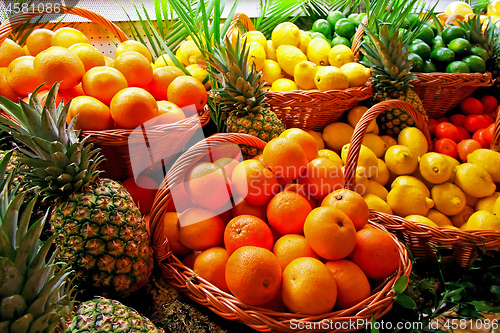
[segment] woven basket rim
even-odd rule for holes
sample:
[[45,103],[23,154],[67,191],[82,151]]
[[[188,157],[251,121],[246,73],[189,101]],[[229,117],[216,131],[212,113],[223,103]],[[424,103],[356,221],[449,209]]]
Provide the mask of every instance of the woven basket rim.
[[491,86],[494,82],[491,72],[488,71],[484,73],[448,73],[438,72],[428,73],[414,72],[418,78],[409,82],[414,86],[430,86],[436,88],[443,85],[447,85],[451,87],[464,86],[470,87],[470,86],[474,87]]
[[367,98],[371,97],[373,93],[373,87],[368,81],[365,85],[357,87],[351,87],[344,89],[336,89],[321,91],[317,89],[303,90],[281,91],[272,91],[270,90],[266,92],[266,95],[273,96],[283,95],[284,96],[303,95],[308,95],[321,93],[327,95],[345,94],[347,96],[351,94],[353,96],[347,98],[360,99],[366,99],[358,95],[359,94],[354,95],[353,93],[357,93],[361,92],[368,96]]

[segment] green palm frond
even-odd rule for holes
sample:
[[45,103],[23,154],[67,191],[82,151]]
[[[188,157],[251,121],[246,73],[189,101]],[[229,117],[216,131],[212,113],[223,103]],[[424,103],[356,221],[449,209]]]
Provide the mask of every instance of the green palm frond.
[[358,11],[362,8],[364,8],[364,0],[354,0],[350,1],[342,0],[309,0],[302,6],[303,12],[310,20],[314,21],[321,18],[325,20],[329,12],[338,10],[343,13],[347,16]]
[[299,18],[302,13],[302,7],[311,0],[261,0],[259,4],[258,15],[253,21],[255,28],[263,33],[267,39],[271,39],[271,35],[274,28],[279,24],[286,21],[294,22]]

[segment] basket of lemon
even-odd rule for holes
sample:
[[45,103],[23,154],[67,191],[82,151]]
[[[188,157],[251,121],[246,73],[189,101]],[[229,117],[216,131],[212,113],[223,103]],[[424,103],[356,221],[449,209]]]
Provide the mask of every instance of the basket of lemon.
[[[461,164],[449,156],[430,151],[432,146],[427,126],[422,116],[411,106],[405,102],[394,100],[389,100],[377,104],[368,110],[362,117],[355,128],[347,155],[345,173],[346,187],[352,189],[356,188],[356,170],[359,165],[366,167],[367,158],[360,159],[360,151],[367,148],[361,144],[369,124],[388,107],[402,108],[415,119],[418,128],[408,128],[401,132],[397,142],[387,149],[383,166],[394,175],[390,188],[378,193],[385,193],[373,199],[370,211],[370,219],[382,225],[408,245],[414,257],[421,260],[445,262],[453,262],[463,267],[469,266],[477,256],[479,251],[500,250],[500,219],[493,213],[496,197],[494,192],[497,188],[491,175],[495,175],[494,161],[500,161],[500,153],[487,149],[480,149],[468,155],[468,163]],[[384,172],[379,168],[376,172]]]
[[[147,164],[153,156],[145,156],[144,152],[148,151],[163,162],[178,156],[194,132],[209,121],[210,113],[206,105],[207,93],[202,83],[187,75],[178,68],[166,67],[153,70],[151,64],[151,53],[143,44],[129,39],[119,27],[99,14],[85,9],[61,4],[54,6],[31,6],[5,20],[0,26],[0,37],[3,66],[8,68],[0,74],[3,81],[2,94],[15,102],[22,99],[27,103],[37,103],[27,97],[36,90],[39,102],[43,102],[51,85],[55,82],[60,82],[60,89],[56,101],[71,102],[68,123],[77,114],[76,127],[89,142],[100,148],[106,159],[100,166],[108,178],[123,179],[134,175],[133,169],[148,172],[162,167],[157,162],[154,166]],[[100,25],[108,31],[118,44],[114,59],[103,55],[99,49],[91,45],[88,37],[76,28],[61,27],[54,31],[25,23],[31,19],[45,14],[78,15]],[[172,94],[185,100],[183,105],[180,99],[167,101],[166,77],[178,79],[177,89]],[[23,47],[7,37],[19,26],[29,33]],[[203,102],[190,109],[187,102],[197,94]],[[23,36],[22,31],[15,30],[17,36]]]

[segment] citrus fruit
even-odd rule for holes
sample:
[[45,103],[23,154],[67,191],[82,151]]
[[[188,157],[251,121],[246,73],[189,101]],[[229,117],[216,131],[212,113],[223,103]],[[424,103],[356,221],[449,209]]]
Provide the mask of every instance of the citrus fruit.
[[288,234],[292,233],[301,234],[303,231],[306,218],[312,209],[306,198],[296,192],[290,191],[282,191],[274,196],[269,202],[267,208],[267,219],[270,225],[281,234]]
[[305,171],[299,179],[299,183],[304,185],[305,192],[310,196],[316,200],[323,200],[328,194],[337,189],[343,188],[344,184],[344,175],[340,164],[323,157],[319,157],[314,159],[308,163]]
[[115,51],[115,58],[127,51],[134,51],[139,53],[146,57],[150,64],[152,62],[152,58],[151,53],[147,47],[145,45],[138,41],[134,40],[127,40],[122,42],[117,46],[117,47]]
[[[433,50],[432,51],[430,55],[430,59],[440,64],[446,64],[450,63],[455,60],[455,53],[448,48],[446,47],[441,47]],[[428,61],[424,62],[424,72],[434,72],[438,70],[436,70],[436,65],[431,65],[426,62]],[[431,68],[426,71],[426,67],[430,67]]]
[[366,133],[364,137],[363,138],[362,144],[372,151],[376,156],[378,158],[382,158],[387,150],[386,143],[384,140],[377,135],[372,133]]
[[466,204],[466,199],[465,195],[461,189],[457,186],[449,182],[446,182],[441,184],[435,185],[431,188],[431,197],[433,200],[435,209],[446,215],[450,216],[455,215],[461,212],[464,208]]
[[324,91],[336,89],[344,89],[349,88],[349,80],[347,76],[336,67],[332,66],[326,66],[319,68],[315,76],[315,80],[316,86],[320,91]]
[[470,69],[466,63],[462,61],[454,61],[450,63],[449,63],[446,68],[446,73],[469,73],[471,72]]
[[184,40],[179,46],[175,54],[178,60],[185,66],[192,64],[205,64],[205,60],[202,53],[196,44],[193,40]]
[[42,51],[52,46],[51,42],[54,32],[51,30],[44,28],[39,28],[32,31],[26,40],[26,45],[29,51],[30,55],[35,56]]
[[270,168],[278,178],[280,178],[285,182],[293,180],[299,177],[307,169],[307,160],[305,152],[299,144],[291,139],[278,137],[273,139],[267,143],[263,151],[263,158],[266,166]]
[[500,217],[488,211],[483,210],[481,211],[477,211],[472,214],[469,218],[466,223],[465,223],[459,228],[462,230],[500,230]]
[[125,51],[115,58],[113,63],[113,67],[120,71],[125,77],[127,81],[129,87],[140,87],[145,88],[149,85],[153,78],[153,71],[152,67],[150,63],[146,57],[140,53],[135,51]]
[[68,48],[73,44],[82,43],[90,43],[86,35],[77,29],[69,27],[62,27],[55,30],[51,40],[51,46],[58,46]]
[[369,179],[377,182],[384,186],[389,182],[390,176],[390,172],[386,164],[382,159],[378,158],[377,161],[377,173],[376,171],[374,175],[373,173]]
[[445,158],[443,154],[433,152],[429,152],[421,156],[419,163],[419,171],[423,178],[431,183],[436,184],[444,183],[449,179],[452,174],[453,170],[452,166],[449,161]]
[[190,76],[179,76],[174,79],[167,88],[167,96],[168,100],[174,103],[183,109],[187,117],[196,114],[196,112],[188,112],[188,107],[200,112],[205,106],[207,102],[207,92],[203,84],[198,80]]
[[329,53],[331,49],[330,43],[326,40],[321,38],[313,38],[309,43],[307,47],[306,55],[308,60],[320,66],[325,66],[329,64]]
[[391,184],[391,189],[397,186],[402,185],[408,185],[417,187],[424,191],[425,195],[429,198],[431,196],[429,188],[419,179],[415,177],[408,175],[403,175],[396,177]]
[[262,70],[262,77],[265,82],[267,82],[267,84],[271,84],[278,79],[285,77],[281,68],[278,63],[274,60],[269,59],[265,59]]
[[448,48],[453,51],[456,55],[463,55],[469,53],[471,48],[471,44],[470,43],[467,39],[459,37],[452,40],[448,43]]
[[322,207],[331,207],[339,209],[349,217],[353,224],[356,230],[362,229],[366,224],[368,220],[369,210],[368,206],[365,201],[361,195],[353,191],[346,189],[337,189],[325,197],[321,204]]
[[435,35],[433,30],[430,26],[426,26],[424,25],[416,36],[416,38],[423,40],[423,42],[427,44],[431,44],[433,39],[435,38]]
[[489,211],[494,213],[494,206],[496,201],[500,196],[500,192],[494,192],[491,196],[479,199],[476,204],[475,206],[476,210],[484,210]]
[[490,175],[494,183],[500,183],[500,171],[498,168],[500,161],[500,153],[496,151],[489,149],[485,149],[481,148],[473,151],[472,153],[467,156],[467,162],[478,165],[482,166]]
[[181,120],[186,119],[186,117],[182,109],[175,104],[169,101],[162,100],[157,102],[158,108],[158,116],[155,124],[169,124],[174,123]]
[[153,76],[148,88],[149,92],[154,96],[156,100],[168,100],[167,91],[168,87],[172,81],[176,78],[180,76],[184,76],[185,74],[180,68],[173,66],[161,66],[163,67],[158,67],[153,70]]
[[[366,112],[368,108],[364,106],[356,106],[354,107],[348,111],[347,120],[349,124],[350,125],[354,128],[355,128],[361,118]],[[372,120],[368,126],[366,132],[370,132],[374,130],[376,124],[376,120]]]
[[278,192],[280,187],[276,176],[260,162],[252,159],[253,160],[246,160],[237,165],[233,171],[231,179],[231,187],[233,191],[250,204],[258,206],[267,204],[272,197]]
[[136,87],[128,87],[117,92],[112,99],[110,103],[110,109],[113,120],[119,128],[128,128],[133,129],[158,116],[158,106],[156,101],[152,95],[144,89]]
[[369,281],[366,275],[357,264],[347,259],[340,259],[342,260],[328,261],[325,265],[331,272],[335,280],[337,288],[337,296],[335,308],[342,309],[350,308],[354,306],[370,296],[371,292],[371,289]]
[[454,180],[456,185],[462,189],[462,191],[471,196],[479,198],[491,196],[495,191],[496,187],[491,176],[484,167],[476,164],[468,163],[463,163],[455,168],[455,176]]
[[7,67],[14,59],[27,55],[24,51],[21,46],[20,46],[10,38],[6,38],[0,46],[0,67]]
[[444,214],[441,212],[435,209],[431,209],[426,216],[426,217],[432,221],[437,225],[440,227],[448,226],[453,225],[449,217]]
[[260,44],[264,47],[266,46],[267,42],[267,40],[265,36],[261,31],[255,30],[251,30],[243,34],[242,39],[244,41],[246,40],[247,43],[254,42],[256,42]]
[[346,18],[344,14],[339,10],[334,10],[329,12],[326,19],[332,28],[332,29],[334,28],[337,21],[343,18]]
[[465,139],[467,140],[463,140],[458,143],[458,151],[460,159],[463,162],[467,162],[467,156],[473,152],[478,149],[481,149],[481,144],[477,141],[473,139]]
[[417,157],[420,157],[425,154],[428,150],[428,144],[427,140],[425,136],[421,130],[415,127],[405,127],[398,135],[398,144],[406,146],[410,148],[414,152]]
[[251,42],[247,43],[248,52],[249,52],[248,56],[248,60],[249,66],[250,68],[254,67],[256,71],[260,71],[262,68],[264,64],[264,62],[266,58],[265,47],[259,43],[257,42]]
[[275,243],[272,250],[273,254],[277,257],[280,263],[282,270],[292,261],[297,258],[306,257],[310,257],[320,259],[320,258],[312,249],[309,245],[306,238],[302,235],[296,234],[287,234],[280,237]]
[[314,21],[312,27],[312,31],[317,32],[319,32],[328,37],[329,36],[331,36],[332,32],[332,28],[329,22],[325,19],[318,19]]
[[434,206],[432,199],[428,198],[423,190],[417,187],[409,185],[398,185],[390,190],[387,197],[387,202],[395,214],[403,217],[410,215],[420,215],[425,216],[428,212],[428,210]]
[[[266,55],[266,59],[277,61],[276,52],[276,50],[272,41],[273,40],[267,40],[266,47],[265,46]],[[304,41],[304,43],[309,43],[305,41]],[[304,46],[307,47],[307,46],[308,45]],[[306,52],[304,51],[303,51],[304,53]],[[302,34],[301,35],[302,37]]]
[[410,52],[418,55],[423,60],[428,60],[431,54],[431,49],[429,45],[424,42],[420,41],[421,42],[414,42],[410,44],[409,49]]
[[293,77],[295,66],[302,61],[308,61],[307,56],[297,47],[292,45],[284,44],[285,45],[276,46],[276,60],[285,73]]
[[179,215],[177,212],[165,212],[162,219],[162,223],[164,232],[164,236],[168,239],[169,248],[175,256],[182,256],[187,254],[190,250],[179,241],[179,231],[180,227],[178,223],[178,219]]
[[322,149],[318,151],[318,157],[323,157],[328,159],[332,161],[336,164],[340,166],[343,166],[343,164],[342,160],[339,155],[335,152],[329,149]]
[[379,197],[385,201],[387,197],[388,191],[384,186],[377,182],[372,180],[367,180],[367,185],[364,193],[363,196],[369,194],[373,194]]
[[98,66],[87,71],[82,78],[82,87],[86,95],[92,96],[107,105],[109,105],[115,94],[121,90],[127,88],[127,82],[125,76],[118,70],[112,67],[102,66]]
[[341,36],[335,35],[333,39],[332,37],[331,43],[330,43],[332,47],[336,46],[337,45],[344,45],[350,48],[352,45],[349,39],[346,38]]
[[9,84],[7,79],[9,72],[8,68],[6,67],[0,67],[0,95],[14,102],[18,103],[19,98],[19,94],[16,93]]
[[279,78],[274,81],[271,86],[270,91],[291,91],[298,90],[298,86],[297,85],[293,80],[286,78]]
[[309,161],[317,157],[318,153],[318,145],[315,138],[309,133],[304,130],[297,128],[290,128],[280,133],[279,137],[291,139],[299,144],[305,153],[308,161]]
[[334,30],[337,35],[344,37],[348,39],[349,39],[354,35],[356,28],[355,24],[350,20],[347,18],[340,18],[335,24],[335,26]]
[[465,224],[471,215],[475,212],[474,208],[468,205],[466,205],[462,211],[458,214],[456,215],[450,216],[450,220],[452,221],[453,225],[459,228],[464,224]]
[[223,236],[225,225],[221,218],[211,211],[204,209],[195,207],[186,209],[183,213],[179,215],[179,241],[189,249],[202,251],[211,247],[220,245],[223,240]]
[[471,7],[465,2],[461,1],[453,1],[448,4],[445,9],[445,13],[449,15],[458,14],[462,16],[473,13],[473,11]]
[[445,43],[448,44],[454,39],[459,38],[465,38],[465,33],[464,29],[456,25],[451,25],[447,27],[442,31],[442,38]]
[[273,30],[271,35],[271,39],[275,48],[278,49],[281,45],[285,45],[298,46],[300,39],[300,29],[294,23],[290,22],[282,22],[276,26]]
[[390,207],[387,203],[387,202],[382,199],[379,197],[373,194],[364,194],[363,197],[369,208],[381,212],[392,215],[393,213],[392,209]]
[[385,161],[390,171],[397,175],[405,175],[413,173],[417,169],[418,165],[418,158],[416,154],[409,147],[397,144],[399,145],[392,146],[388,148],[385,154]]
[[480,98],[480,101],[483,105],[485,114],[486,113],[494,113],[497,108],[499,104],[497,98],[491,95],[484,95],[484,96]]
[[98,66],[105,66],[105,60],[103,54],[96,48],[89,44],[85,43],[78,43],[70,46],[69,50],[78,56],[78,57],[82,62],[84,66],[86,72],[92,68]]
[[196,256],[193,266],[193,270],[202,278],[211,283],[224,292],[230,292],[226,282],[225,273],[226,266],[229,256],[228,251],[221,247],[213,247],[203,251]]
[[34,57],[30,56],[24,56],[14,59],[8,66],[7,81],[11,89],[17,94],[21,96],[26,96],[33,91],[40,85],[43,83],[37,74],[34,69]]
[[354,129],[351,125],[341,122],[335,122],[326,126],[323,131],[323,139],[327,148],[332,150],[336,152],[340,152],[343,146],[351,141],[351,139]]
[[264,205],[257,206],[249,203],[245,200],[241,199],[236,201],[238,202],[233,206],[231,210],[233,218],[242,215],[252,215],[261,219],[265,221],[267,221],[267,217],[266,213],[268,208]]
[[162,54],[158,56],[158,58],[154,61],[153,65],[153,69],[155,69],[159,67],[168,66],[175,66],[175,65],[168,54]]
[[[367,147],[362,144],[359,151],[358,162],[357,166],[365,168],[365,173],[368,178],[377,173],[378,162],[377,156]],[[341,157],[344,165],[347,165],[347,157],[350,145],[350,142],[342,147],[341,153]]]
[[109,107],[95,98],[90,96],[79,96],[72,99],[68,112],[67,121],[68,124],[75,116],[78,116],[75,125],[75,129],[92,130],[108,130],[113,128],[113,119],[112,119]]
[[341,65],[340,70],[343,73],[348,77],[349,87],[357,87],[365,85],[369,80],[372,74],[371,69],[360,64],[355,62],[348,62]]
[[224,244],[230,256],[236,249],[237,249],[243,246],[256,246],[271,250],[273,247],[273,237],[270,227],[261,219],[251,215],[240,215],[231,219],[226,226],[224,233]]
[[79,84],[85,72],[84,65],[78,56],[65,47],[53,46],[37,54],[33,62],[33,67],[34,71],[41,81],[46,83],[47,88],[48,87],[52,86],[55,82],[60,81],[60,89],[68,89],[74,87]]
[[413,215],[409,215],[405,217],[404,216],[405,220],[417,223],[419,223],[434,227],[438,227],[438,225],[433,221],[427,217],[425,216],[415,214]]

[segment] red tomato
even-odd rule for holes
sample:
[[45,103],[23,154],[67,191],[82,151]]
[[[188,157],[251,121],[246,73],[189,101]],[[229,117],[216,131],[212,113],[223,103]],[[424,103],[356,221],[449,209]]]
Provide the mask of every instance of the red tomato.
[[444,122],[448,122],[451,120],[447,117],[443,116],[437,119],[438,123]]
[[461,114],[455,114],[450,117],[451,124],[452,122],[456,127],[460,126],[463,126],[466,116],[467,115]]
[[490,113],[489,114],[485,114],[481,115],[483,116],[489,121],[490,125],[494,123],[495,121],[495,120],[492,114]]
[[490,124],[490,120],[484,115],[468,115],[465,120],[464,125],[464,126],[470,133],[474,133],[480,129],[487,128]]
[[476,114],[481,114],[484,112],[484,108],[482,103],[477,99],[472,97],[469,97],[465,99],[460,103],[460,108],[464,114],[469,115]]
[[449,122],[440,122],[436,127],[436,137],[439,139],[447,138],[457,142],[459,141],[460,135],[458,128],[453,124]]
[[471,134],[462,126],[457,126],[457,128],[459,132],[459,136],[460,136],[458,141],[456,142],[459,142],[463,140],[469,139],[471,138]]
[[484,109],[484,113],[491,113],[495,111],[498,106],[498,101],[494,96],[488,95],[484,95],[480,100],[480,101],[483,105]]
[[477,141],[481,144],[482,148],[488,148],[490,147],[491,139],[488,143],[488,140],[487,135],[488,137],[487,130],[485,129],[480,129],[474,133],[472,138]]
[[458,159],[458,144],[454,141],[450,139],[446,138],[442,138],[444,139],[440,139],[435,143],[434,148],[434,150],[439,153],[445,154],[452,157],[456,159]]
[[437,126],[439,123],[436,119],[432,118],[431,117],[428,121],[430,135],[433,136],[435,136],[435,130]]

